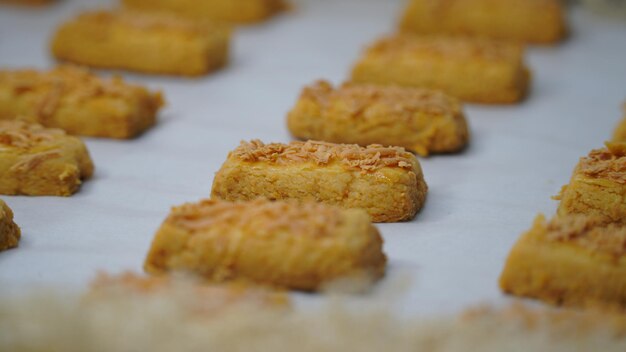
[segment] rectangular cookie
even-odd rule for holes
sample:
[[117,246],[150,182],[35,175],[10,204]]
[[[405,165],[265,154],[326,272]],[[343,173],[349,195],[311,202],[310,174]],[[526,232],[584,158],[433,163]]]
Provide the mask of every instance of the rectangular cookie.
[[559,304],[580,306],[595,305],[603,305],[624,307],[626,303],[626,227],[615,224],[606,225],[605,218],[577,214],[558,216],[548,222],[543,216],[537,217],[532,228],[520,238],[511,251],[500,279],[500,286],[506,292],[514,295],[537,298],[552,304]]
[[518,44],[485,39],[461,37],[400,35],[380,39],[367,49],[362,57],[353,68],[351,79],[353,82],[403,86],[423,88],[439,89],[464,101],[491,104],[517,103],[526,96],[530,78],[529,72],[524,63],[524,48]]
[[282,0],[176,0],[123,0],[122,3],[126,8],[145,11],[156,11],[167,12],[187,17],[202,19],[232,22],[237,23],[252,23],[262,21],[286,9],[288,5]]
[[559,195],[554,199],[560,200],[558,215],[573,214],[584,214],[601,216],[612,222],[626,222],[626,143],[619,143],[610,143],[604,148],[591,151],[588,156],[581,158],[578,164],[575,168],[569,184],[563,187]]
[[[21,231],[18,225],[13,221],[14,215],[12,211],[4,201],[0,199],[0,251],[12,248],[17,247],[21,236]],[[3,153],[0,151],[0,155]]]
[[384,274],[387,259],[382,251],[382,239],[364,211],[356,209],[347,210],[314,202],[272,201],[259,199],[248,202],[230,202],[218,200],[204,200],[198,203],[189,203],[173,209],[156,234],[143,268],[150,274],[162,274],[173,271],[188,271],[214,281],[240,279],[299,290],[316,290],[330,281],[345,277],[364,276],[376,279]]
[[436,90],[394,86],[384,86],[348,83],[336,88],[326,81],[319,81],[304,88],[295,106],[288,115],[288,128],[296,138],[319,140],[337,143],[353,143],[365,146],[370,144],[393,145],[403,147],[424,156],[434,153],[455,152],[465,147],[469,138],[467,123],[460,103],[456,99]]
[[95,11],[84,13],[62,24],[55,33],[52,42],[52,53],[59,60],[96,67],[122,69],[147,73],[192,76],[204,75],[225,65],[228,59],[230,29],[223,24],[187,19],[172,15],[127,11]]
[[83,68],[69,65],[61,65],[49,71],[25,70],[0,70],[0,119],[28,119],[48,127],[60,128],[71,134],[122,139],[135,137],[156,123],[156,116],[164,101],[160,92],[150,92],[144,87],[128,84],[119,76],[108,79],[102,79]]
[[411,0],[403,15],[400,25],[401,30],[418,34],[440,34],[477,36],[512,41],[547,44],[559,42],[566,35],[566,30],[564,9],[560,0],[447,0],[443,1],[423,0]]
[[228,155],[227,159],[215,176],[212,189],[212,196],[223,200],[251,200],[260,197],[271,199],[292,199],[316,201],[348,208],[360,208],[366,210],[374,222],[393,222],[411,220],[422,207],[426,198],[427,188],[420,165],[415,156],[399,147],[384,147],[380,145],[361,147],[357,145],[337,144],[315,141],[265,144],[258,140],[243,143]]
[[45,128],[37,124],[31,124],[21,121],[0,121],[0,194],[10,195],[55,196],[69,196],[77,191],[82,181],[92,176],[94,167],[85,145],[79,138],[67,135],[63,130]]

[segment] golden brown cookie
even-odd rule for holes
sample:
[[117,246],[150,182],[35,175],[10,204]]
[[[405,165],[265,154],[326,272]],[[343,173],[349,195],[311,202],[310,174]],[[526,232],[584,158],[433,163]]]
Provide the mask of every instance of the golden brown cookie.
[[94,167],[85,145],[79,138],[67,135],[63,130],[45,128],[36,124],[31,124],[21,121],[0,121],[0,194],[13,195],[26,195],[41,196],[45,195],[68,196],[77,191],[82,181],[92,175]]
[[374,222],[393,222],[411,220],[422,207],[426,199],[427,187],[420,165],[415,156],[399,147],[384,147],[380,145],[361,147],[357,145],[337,144],[315,141],[265,144],[257,140],[243,143],[231,153],[213,180],[212,197],[227,200],[251,200],[261,197],[272,199],[295,199],[303,201],[316,201],[348,208],[362,208],[369,214]]
[[583,214],[601,216],[612,222],[626,222],[626,143],[613,142],[607,143],[607,147],[591,151],[588,156],[581,158],[578,164],[575,168],[569,184],[564,186],[560,194],[555,198],[560,200],[558,211],[559,215],[572,214]]
[[45,126],[60,128],[71,134],[112,138],[131,138],[141,133],[155,124],[157,112],[164,103],[160,92],[151,92],[142,87],[128,84],[119,76],[108,79],[102,79],[83,68],[69,65],[63,65],[49,71],[25,70],[0,70],[0,119],[27,119]]
[[206,200],[173,208],[170,214],[156,234],[144,265],[145,270],[152,274],[161,274],[172,271],[188,271],[214,281],[244,279],[259,283],[301,290],[317,290],[329,281],[347,277],[360,276],[376,279],[385,273],[386,258],[382,250],[382,239],[364,211],[356,209],[348,210],[312,202],[258,200],[244,202],[230,202],[218,200]]
[[403,15],[400,26],[401,30],[418,34],[441,34],[477,36],[512,41],[548,44],[558,42],[566,35],[565,12],[564,7],[559,0],[411,0]]
[[458,151],[465,147],[469,138],[468,126],[460,103],[454,98],[440,91],[406,87],[347,83],[339,87],[333,87],[328,81],[319,81],[304,88],[294,108],[290,111],[287,121],[289,129],[294,136],[305,140],[310,139],[338,143],[354,143],[364,146],[375,144],[400,146],[424,156],[434,153],[445,153]]
[[352,82],[404,86],[422,88],[439,89],[464,101],[489,104],[503,104],[519,102],[526,96],[530,79],[530,73],[524,62],[524,48],[518,44],[477,38],[423,35],[421,36],[405,34],[382,38],[369,47],[352,70]]
[[192,76],[204,75],[225,65],[228,60],[230,29],[222,24],[193,20],[171,15],[129,11],[97,11],[84,13],[63,23],[56,32],[52,41],[52,51],[56,59],[94,67],[122,69],[147,73]]
[[560,304],[581,306],[600,305],[626,307],[626,226],[615,224],[607,224],[605,218],[578,214],[558,216],[547,222],[543,216],[538,216],[531,229],[520,238],[511,251],[500,279],[500,286],[505,292],[520,296],[537,298],[552,304]]

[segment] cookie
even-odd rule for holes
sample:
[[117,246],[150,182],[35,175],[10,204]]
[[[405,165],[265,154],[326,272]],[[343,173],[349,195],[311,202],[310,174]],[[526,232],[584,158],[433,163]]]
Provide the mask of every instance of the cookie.
[[338,143],[353,143],[365,146],[372,144],[391,145],[399,146],[423,156],[433,153],[449,153],[459,151],[467,145],[469,138],[468,126],[460,102],[444,93],[435,90],[394,86],[384,86],[348,83],[338,87],[334,87],[326,81],[319,81],[304,88],[295,106],[288,115],[287,123],[290,131],[295,137],[306,140],[310,139]]
[[152,92],[143,87],[126,83],[121,77],[115,76],[110,79],[103,79],[78,66],[63,65],[49,71],[27,70],[0,70],[0,119],[26,119],[50,127],[60,128],[71,134],[98,137],[124,139],[135,137],[156,124],[156,116],[163,103],[161,92]]
[[91,177],[94,167],[85,145],[79,138],[67,135],[63,130],[45,128],[36,124],[31,124],[21,121],[0,121],[0,194],[10,195],[55,196],[69,196],[76,192],[84,179]]
[[215,176],[212,189],[212,197],[227,200],[251,200],[261,197],[273,200],[282,199],[294,199],[302,201],[315,201],[347,208],[363,208],[371,217],[374,222],[394,222],[412,220],[425,203],[427,187],[420,165],[414,155],[399,147],[384,147],[380,145],[361,147],[357,145],[337,144],[315,141],[265,144],[257,139],[250,142],[242,142],[240,146],[230,153],[227,159]]
[[603,218],[578,214],[558,216],[549,221],[542,216],[538,216],[531,229],[520,238],[511,251],[500,279],[500,285],[504,292],[519,296],[537,298],[549,303],[577,306],[588,306],[601,305],[623,307],[626,303],[626,227],[616,224],[607,224]]
[[226,25],[204,21],[197,21],[172,15],[127,11],[96,11],[84,13],[63,23],[55,33],[52,42],[52,54],[59,60],[100,68],[121,69],[146,73],[191,76],[199,76],[207,74],[225,65],[228,60],[230,29]]
[[351,80],[356,83],[366,83],[386,85],[396,85],[420,88],[439,89],[463,101],[488,104],[510,104],[519,102],[526,96],[530,80],[530,73],[524,62],[524,49],[520,44],[477,38],[423,35],[423,36],[401,34],[380,39],[368,48],[353,68]]
[[385,273],[386,258],[382,250],[382,239],[364,211],[355,209],[348,210],[312,202],[298,203],[294,201],[272,201],[260,199],[246,202],[232,202],[217,200],[206,200],[173,208],[171,212],[156,234],[143,268],[150,274],[162,274],[174,271],[187,271],[213,281],[246,280],[258,283],[293,289],[310,291],[318,289],[328,282],[345,277],[379,278]]

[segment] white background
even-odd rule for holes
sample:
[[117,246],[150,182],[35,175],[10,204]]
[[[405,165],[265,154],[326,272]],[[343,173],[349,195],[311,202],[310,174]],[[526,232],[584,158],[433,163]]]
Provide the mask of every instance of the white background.
[[[85,286],[99,270],[115,273],[130,270],[139,272],[153,234],[172,206],[209,196],[213,175],[239,140],[257,138],[267,142],[291,140],[285,125],[285,115],[294,103],[302,86],[322,77],[338,83],[347,78],[351,66],[365,45],[382,34],[392,32],[402,7],[401,1],[381,0],[312,1],[298,5],[295,10],[266,23],[237,30],[230,67],[202,79],[191,79],[125,74],[127,80],[163,90],[168,102],[157,127],[131,142],[85,138],[97,168],[95,177],[84,184],[80,192],[71,198],[2,196],[14,211],[24,234],[19,248],[0,253],[0,294],[50,285],[77,290]],[[425,208],[412,223],[380,224],[390,262],[388,278],[380,285],[403,279],[410,285],[402,306],[427,313],[457,311],[475,303],[500,302],[506,299],[498,290],[497,279],[510,247],[540,211],[552,215],[557,203],[550,199],[566,183],[578,158],[607,140],[621,115],[620,106],[626,95],[626,26],[575,9],[570,14],[572,36],[560,46],[530,48],[527,59],[534,75],[530,98],[519,106],[465,106],[472,132],[471,146],[462,154],[421,159],[430,190]],[[53,67],[47,44],[56,25],[81,9],[110,6],[109,1],[74,1],[40,9],[20,9],[0,5],[0,64],[1,68]]]

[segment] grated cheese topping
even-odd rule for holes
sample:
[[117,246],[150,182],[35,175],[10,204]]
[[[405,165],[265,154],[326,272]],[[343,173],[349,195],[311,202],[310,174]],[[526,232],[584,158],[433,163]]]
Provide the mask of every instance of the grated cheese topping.
[[618,224],[609,224],[601,217],[575,214],[577,215],[558,216],[549,221],[546,225],[546,237],[549,241],[558,242],[571,243],[594,252],[603,253],[615,256],[620,257],[626,254],[626,227]]
[[589,178],[603,178],[611,180],[621,184],[626,184],[626,143],[616,142],[606,143],[606,148],[592,150],[587,157],[581,158],[576,170]]
[[227,229],[236,228],[246,232],[250,231],[262,235],[270,235],[277,232],[286,232],[298,235],[317,237],[333,236],[334,230],[343,222],[343,211],[339,208],[313,202],[298,203],[297,201],[271,201],[263,199],[259,199],[248,202],[232,202],[217,200],[203,200],[198,203],[189,203],[178,207],[174,207],[166,221],[176,226],[192,231]]
[[346,83],[336,89],[327,81],[321,80],[304,88],[301,98],[313,100],[322,107],[324,111],[328,110],[334,103],[338,103],[349,112],[345,115],[349,118],[367,118],[368,114],[363,114],[367,109],[379,104],[384,105],[387,110],[395,116],[405,116],[409,118],[415,113],[423,113],[431,115],[435,118],[453,116],[459,114],[462,108],[458,100],[438,90],[395,86],[384,86],[365,84]]
[[152,93],[141,87],[127,84],[120,76],[115,76],[110,79],[102,79],[82,67],[71,65],[61,65],[50,71],[24,70],[0,70],[0,84],[9,87],[16,96],[33,93],[38,94],[36,113],[39,117],[44,118],[52,116],[58,108],[63,99],[69,104],[79,104],[85,101],[102,96],[119,98],[129,102],[133,102],[138,99],[148,98],[156,108],[161,107],[164,103],[161,92]]
[[231,154],[243,161],[250,162],[265,162],[283,165],[311,162],[321,165],[327,165],[337,161],[347,168],[353,170],[359,170],[363,172],[371,172],[387,167],[395,167],[405,169],[413,169],[414,156],[400,147],[386,147],[375,144],[363,147],[357,145],[326,143],[328,142],[310,141],[302,142],[298,141],[287,144],[277,143],[265,144],[257,139],[249,142],[243,141]]

